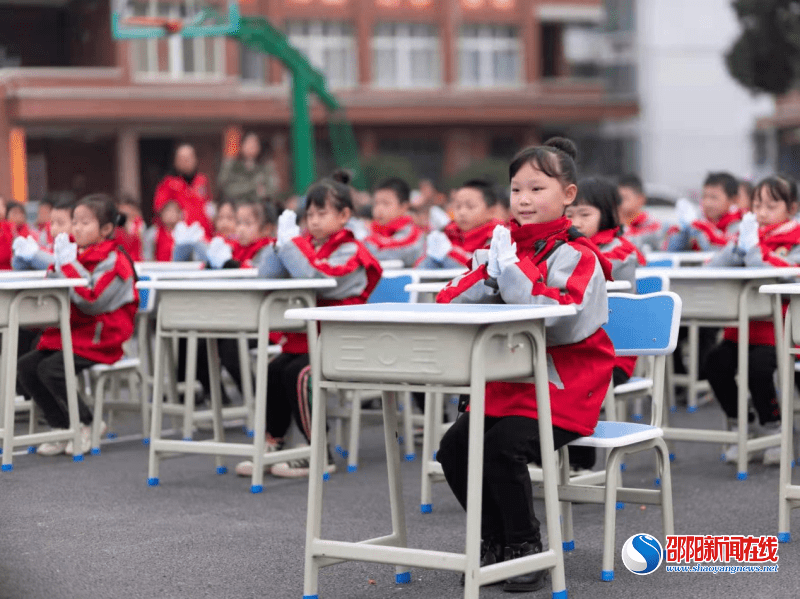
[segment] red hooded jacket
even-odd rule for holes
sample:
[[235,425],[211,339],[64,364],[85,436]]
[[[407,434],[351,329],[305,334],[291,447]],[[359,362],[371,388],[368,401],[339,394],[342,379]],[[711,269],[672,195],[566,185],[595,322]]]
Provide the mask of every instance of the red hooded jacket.
[[[53,276],[72,278],[85,278],[89,280],[89,286],[74,288],[70,293],[72,303],[70,316],[73,350],[75,354],[93,361],[106,364],[113,364],[123,357],[122,344],[132,336],[134,329],[134,320],[139,301],[134,284],[135,277],[132,263],[119,251],[115,241],[108,240],[91,246],[80,252],[76,261],[62,266]],[[38,345],[39,350],[62,350],[60,331],[57,327],[45,329]]]
[[203,227],[209,240],[213,235],[214,228],[212,223],[205,212],[206,206],[210,201],[208,178],[202,173],[197,173],[189,184],[184,177],[177,175],[167,175],[159,184],[154,195],[154,213],[158,214],[169,201],[174,201],[179,204],[184,213],[184,219],[188,226],[198,221]]

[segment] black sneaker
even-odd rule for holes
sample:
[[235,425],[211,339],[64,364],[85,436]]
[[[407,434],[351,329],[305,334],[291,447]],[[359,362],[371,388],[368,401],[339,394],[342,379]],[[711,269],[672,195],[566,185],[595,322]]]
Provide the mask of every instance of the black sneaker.
[[[480,567],[492,565],[504,561],[503,550],[503,544],[491,539],[486,540],[482,538],[480,548]],[[462,573],[460,582],[463,587],[465,583],[465,574]],[[492,586],[500,583],[498,582],[486,586]]]
[[[512,578],[505,581],[503,588],[503,592],[532,592],[543,588],[547,580],[548,570],[542,570],[521,575]],[[521,544],[512,544],[505,547],[504,554],[504,561],[507,561],[543,552],[541,542],[533,543],[526,542]]]

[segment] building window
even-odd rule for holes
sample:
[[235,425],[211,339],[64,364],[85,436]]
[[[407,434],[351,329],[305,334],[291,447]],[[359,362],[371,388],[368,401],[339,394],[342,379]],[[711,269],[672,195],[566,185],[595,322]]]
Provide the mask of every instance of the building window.
[[[167,38],[131,40],[131,47],[134,72],[140,75],[164,75],[174,78],[198,77],[196,78],[219,77],[224,76],[224,39],[208,37],[185,38],[179,35],[174,35]],[[154,16],[185,20],[187,16],[182,6],[172,3],[158,3],[152,2],[134,2],[131,13],[135,16]]]
[[253,85],[263,85],[265,82],[265,67],[267,63],[266,55],[260,52],[241,45],[240,54],[240,75],[242,82]]
[[310,21],[292,21],[287,24],[287,35],[291,44],[305,54],[311,64],[323,72],[330,87],[353,87],[357,81],[357,59],[356,42],[351,24],[344,22]]
[[607,28],[608,32],[630,32],[635,30],[636,15],[635,10],[636,4],[635,0],[606,0]]
[[547,22],[542,24],[542,53],[542,75],[546,78],[558,77],[581,78],[597,78],[602,74],[601,61],[604,51],[604,34],[599,25],[579,22],[571,23]]
[[505,25],[466,25],[462,27],[459,39],[459,81],[463,86],[488,87],[516,85],[520,83],[520,45],[517,28]]
[[390,88],[418,88],[435,87],[441,84],[440,54],[441,50],[436,25],[425,24],[383,23],[376,26],[373,39],[373,82],[377,87]]

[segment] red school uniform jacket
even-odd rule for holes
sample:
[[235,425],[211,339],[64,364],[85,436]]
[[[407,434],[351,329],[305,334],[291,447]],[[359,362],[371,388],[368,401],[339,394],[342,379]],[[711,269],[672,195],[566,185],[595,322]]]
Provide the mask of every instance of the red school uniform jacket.
[[[547,320],[546,331],[550,397],[553,425],[584,435],[591,435],[597,423],[600,408],[611,380],[615,357],[612,343],[602,326],[607,322],[608,312],[606,280],[611,280],[611,264],[587,238],[572,239],[568,231],[572,223],[566,217],[543,224],[520,225],[512,220],[509,226],[520,261],[504,270],[495,282],[497,286],[485,284],[490,280],[485,263],[454,280],[437,295],[437,302],[529,304],[534,305],[574,305],[578,311],[575,316]],[[535,385],[525,383],[491,382],[486,384],[486,415],[495,417],[518,416],[537,418]]]
[[385,225],[381,225],[375,221],[372,222],[370,235],[363,241],[366,248],[379,260],[401,259],[406,267],[412,267],[415,263],[424,253],[424,237],[422,229],[416,226],[410,216],[401,216],[391,221]]
[[660,222],[652,218],[645,212],[641,212],[631,223],[631,224],[623,229],[623,236],[634,244],[638,248],[643,251],[645,246],[649,246],[651,250],[655,250],[661,247],[662,227]]
[[133,233],[129,232],[126,226],[116,228],[115,235],[115,239],[120,246],[126,251],[133,261],[138,262],[143,260],[143,238],[145,230],[145,222],[140,216],[133,220]]
[[[296,237],[279,249],[274,246],[263,251],[258,274],[263,278],[296,278],[301,279],[324,278],[335,278],[337,287],[318,291],[317,306],[364,304],[381,278],[382,271],[380,264],[364,245],[357,241],[350,230],[342,228],[319,247],[315,246],[313,238],[308,234]],[[304,333],[287,333],[283,351],[288,353],[301,354],[308,352],[307,337]]]
[[[667,230],[663,246],[664,251],[715,251],[725,246],[734,236],[738,229],[738,225],[744,215],[739,208],[734,208],[715,222],[704,218],[693,221],[691,225],[686,232],[686,238],[680,239],[681,231],[680,226],[674,225]],[[672,247],[676,244],[683,246],[678,248]]]
[[[52,273],[56,277],[89,279],[89,286],[75,288],[70,291],[71,303],[70,321],[74,354],[99,363],[112,364],[123,357],[122,344],[133,335],[135,314],[138,306],[138,294],[134,286],[134,272],[132,263],[120,252],[115,240],[108,240],[89,247],[79,253],[77,260]],[[58,351],[62,349],[60,331],[57,327],[45,329],[37,349]]]
[[12,270],[12,264],[13,252],[12,245],[16,236],[14,226],[8,221],[0,221],[0,270]]
[[[632,287],[630,293],[636,293],[636,269],[646,264],[645,258],[634,244],[620,236],[620,228],[615,228],[597,232],[590,240],[600,249],[603,256],[611,262],[613,281],[628,281]],[[614,366],[622,369],[628,377],[632,376],[637,360],[637,356],[616,356]]]
[[484,249],[489,247],[494,229],[498,225],[504,224],[499,219],[494,219],[485,224],[474,228],[468,231],[464,231],[454,222],[449,223],[443,230],[452,244],[452,248],[447,257],[464,266],[468,266],[471,264],[474,252],[479,249]]
[[[800,223],[790,220],[778,224],[760,228],[759,233],[759,244],[744,254],[736,247],[736,240],[732,241],[709,262],[710,267],[732,267],[736,266],[753,267],[786,267],[800,265]],[[751,321],[749,327],[749,345],[775,345],[773,321]],[[725,328],[724,339],[738,343],[738,328]]]
[[250,244],[246,245],[242,245],[236,240],[225,240],[231,246],[232,252],[232,259],[239,263],[240,268],[250,268],[259,264],[256,258],[261,251],[268,246],[274,243],[276,239],[269,237],[265,237],[256,240]]
[[167,175],[159,184],[154,195],[154,213],[158,214],[169,201],[175,201],[183,209],[185,222],[190,225],[198,221],[203,227],[209,240],[213,235],[214,228],[212,223],[205,212],[206,206],[210,201],[208,179],[203,173],[197,173],[189,182],[184,177],[177,175]]

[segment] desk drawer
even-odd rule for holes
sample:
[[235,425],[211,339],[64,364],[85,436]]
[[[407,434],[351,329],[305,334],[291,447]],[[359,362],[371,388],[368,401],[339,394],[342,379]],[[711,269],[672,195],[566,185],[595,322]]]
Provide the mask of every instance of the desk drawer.
[[[19,304],[19,326],[34,326],[59,325],[59,301],[51,294],[42,294],[22,299]],[[9,310],[16,293],[0,294],[0,326],[9,326]],[[67,294],[66,289],[55,293]]]
[[[366,382],[469,385],[473,342],[480,329],[479,325],[472,327],[445,325],[392,324],[391,328],[375,324],[324,322],[321,329],[323,375],[330,380]],[[533,353],[529,339],[522,335],[512,335],[511,342],[512,350],[509,346],[509,336],[493,337],[487,345],[485,364],[487,380],[504,380],[532,376]]]
[[[670,283],[670,290],[678,294],[683,301],[681,319],[689,319],[693,318],[722,320],[737,319],[739,311],[739,295],[744,284],[742,281],[720,280],[680,280],[672,279]],[[748,302],[751,319],[772,319],[772,306],[770,297],[759,293],[757,286],[749,292]]]
[[305,321],[289,320],[285,319],[284,314],[287,309],[314,306],[314,293],[302,292],[278,292],[252,291],[215,291],[209,290],[185,292],[159,290],[159,304],[158,309],[161,315],[163,330],[182,331],[199,330],[213,332],[238,332],[257,333],[259,325],[259,313],[263,301],[270,301],[269,326],[271,330],[292,331],[306,331]]

